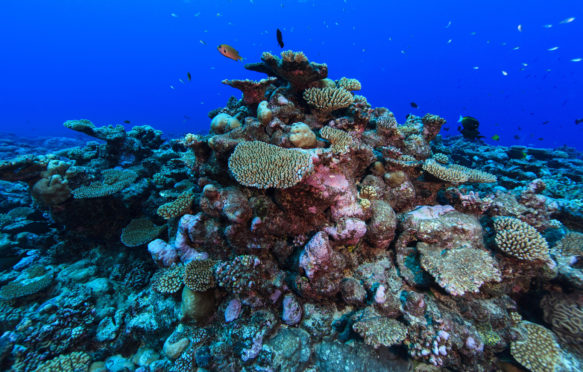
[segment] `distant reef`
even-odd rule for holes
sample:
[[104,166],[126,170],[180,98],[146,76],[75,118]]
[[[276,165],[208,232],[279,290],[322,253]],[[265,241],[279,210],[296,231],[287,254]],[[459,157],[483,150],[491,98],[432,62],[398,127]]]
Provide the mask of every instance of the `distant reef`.
[[97,126],[88,120],[67,120],[65,127],[98,140],[81,144],[63,140],[27,142],[17,137],[3,137],[0,164],[0,369],[15,371],[178,371],[583,371],[583,158],[576,150],[492,146],[458,137],[442,138],[439,133],[446,120],[436,115],[410,116],[401,125],[386,107],[373,108],[359,92],[362,84],[354,78],[329,79],[327,65],[311,62],[302,52],[284,51],[279,57],[267,52],[247,69],[268,75],[263,80],[223,80],[243,93],[240,99],[231,96],[226,105],[209,113],[210,132],[167,141],[151,126]]

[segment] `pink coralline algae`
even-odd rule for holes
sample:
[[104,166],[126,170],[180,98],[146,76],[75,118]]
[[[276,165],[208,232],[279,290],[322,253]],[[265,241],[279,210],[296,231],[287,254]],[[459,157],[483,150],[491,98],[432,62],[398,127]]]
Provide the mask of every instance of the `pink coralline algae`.
[[333,251],[330,245],[329,238],[325,232],[319,232],[312,237],[312,238],[306,245],[300,257],[300,266],[305,272],[307,277],[311,279],[314,278],[317,272],[321,271],[325,272],[331,263]]

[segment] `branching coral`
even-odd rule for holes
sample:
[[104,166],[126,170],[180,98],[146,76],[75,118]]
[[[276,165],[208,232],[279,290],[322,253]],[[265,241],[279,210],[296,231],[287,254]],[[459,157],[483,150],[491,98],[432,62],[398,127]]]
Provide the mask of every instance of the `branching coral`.
[[374,347],[377,348],[382,345],[388,347],[399,344],[407,338],[407,327],[397,320],[385,317],[378,313],[370,307],[365,309],[357,315],[355,316],[356,320],[352,327],[354,331],[364,338],[365,343]]
[[353,103],[354,99],[353,95],[347,90],[340,88],[308,88],[303,92],[303,97],[309,105],[314,107],[314,108],[322,113],[329,113],[336,110],[348,107]]
[[140,218],[132,219],[126,227],[122,229],[122,233],[120,239],[123,244],[128,247],[134,247],[146,244],[157,238],[160,233],[165,229],[165,225],[155,225],[151,220],[146,217],[142,217]]
[[103,180],[94,182],[86,186],[82,186],[72,191],[74,198],[76,199],[95,198],[107,196],[114,194],[128,187],[137,179],[138,175],[136,172],[129,170],[107,169],[102,172]]
[[423,268],[433,276],[438,284],[442,287],[449,293],[455,296],[459,296],[463,295],[467,292],[477,293],[482,284],[486,282],[493,281],[499,282],[502,278],[500,272],[496,266],[496,261],[489,255],[487,251],[473,248],[469,246],[464,246],[452,249],[440,249],[437,247],[432,247],[425,243],[418,243],[417,247],[422,256],[420,261]]
[[0,299],[5,300],[11,300],[35,294],[45,289],[53,283],[53,273],[42,266],[33,266],[22,272],[15,280],[0,288]]
[[354,79],[343,77],[342,78],[335,82],[337,87],[345,89],[349,91],[357,91],[361,89],[361,83],[356,79]]
[[179,195],[177,199],[171,202],[163,204],[158,208],[157,213],[160,216],[166,219],[174,218],[183,216],[191,211],[192,204],[194,200],[194,194],[189,190],[188,190]]
[[194,260],[190,262],[185,266],[184,275],[184,282],[187,287],[194,291],[205,291],[215,286],[213,274],[213,268],[217,261],[206,259],[208,260]]
[[269,188],[286,188],[294,186],[298,183],[308,174],[312,171],[313,167],[312,158],[309,152],[297,149],[286,149],[259,141],[248,141],[238,144],[228,161],[229,169],[237,181],[242,185],[264,189]]
[[552,332],[544,327],[530,322],[524,321],[519,324],[520,329],[524,332],[522,340],[512,341],[510,349],[512,356],[523,366],[534,372],[554,372],[560,357],[560,349],[555,340]]
[[494,217],[494,227],[496,231],[495,240],[496,244],[500,250],[511,256],[515,257],[521,260],[534,261],[550,261],[548,244],[542,235],[531,226],[521,220],[511,217]]
[[153,287],[157,292],[166,294],[171,293],[177,293],[182,287],[184,283],[183,281],[185,269],[183,265],[177,265],[171,268],[156,272],[152,278]]
[[353,138],[349,133],[339,129],[333,128],[328,126],[324,126],[320,131],[320,135],[325,139],[329,140],[331,143],[333,152],[338,153],[345,153],[353,143]]

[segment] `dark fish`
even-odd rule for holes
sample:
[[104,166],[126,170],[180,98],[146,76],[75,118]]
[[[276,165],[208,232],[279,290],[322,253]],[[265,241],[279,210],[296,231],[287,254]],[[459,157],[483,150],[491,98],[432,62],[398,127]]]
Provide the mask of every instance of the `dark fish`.
[[182,116],[185,118],[183,119],[190,120],[191,118],[191,117],[187,115]]
[[418,105],[414,102],[410,102],[410,106],[414,108],[418,108]]
[[583,123],[583,118],[579,118],[581,119],[576,119],[575,122],[576,126],[577,125],[581,123]]
[[449,131],[449,127],[443,127],[442,130],[447,131]]
[[277,41],[280,47],[283,48],[284,46],[284,44],[281,30],[278,28],[276,32],[277,37]]
[[130,120],[124,120],[123,122],[126,124],[130,124]]
[[522,130],[521,126],[519,126],[518,125],[517,130]]
[[515,135],[512,137],[516,140],[519,140],[520,138],[520,136],[519,135]]
[[544,121],[542,124],[542,125],[546,125],[550,123],[550,121],[546,120],[548,121]]
[[192,77],[190,72],[187,72],[187,77],[190,82]]
[[539,141],[543,141],[545,139],[543,137],[539,137],[538,139]]

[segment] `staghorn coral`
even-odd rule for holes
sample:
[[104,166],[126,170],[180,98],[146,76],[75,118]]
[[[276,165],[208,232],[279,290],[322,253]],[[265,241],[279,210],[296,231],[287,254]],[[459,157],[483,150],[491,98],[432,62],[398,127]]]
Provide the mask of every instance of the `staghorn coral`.
[[177,293],[182,287],[184,283],[183,279],[184,277],[185,267],[182,265],[176,265],[171,268],[156,272],[152,278],[152,285],[155,290],[160,293],[166,294],[170,294]]
[[511,217],[494,217],[494,227],[496,232],[495,239],[497,247],[505,253],[521,260],[534,261],[550,261],[549,250],[548,244],[542,235],[536,231],[533,227],[518,219]]
[[512,355],[519,363],[533,372],[554,372],[559,362],[560,354],[560,349],[555,340],[552,332],[542,326],[526,321],[522,321],[518,326],[524,334],[522,340],[513,341],[510,346],[510,350]]
[[138,175],[136,172],[129,170],[107,169],[102,172],[102,181],[95,181],[88,185],[80,187],[72,191],[72,193],[75,199],[97,198],[112,195],[128,187],[137,179]]
[[188,214],[191,210],[194,199],[194,195],[191,190],[187,190],[179,195],[176,200],[162,205],[157,209],[157,214],[165,219],[169,219],[184,216],[182,215]]
[[442,164],[447,164],[451,161],[450,160],[449,156],[443,153],[437,153],[433,155],[433,159]]
[[477,293],[484,282],[497,281],[501,281],[501,274],[494,259],[484,250],[475,249],[470,246],[457,247],[453,249],[442,249],[421,242],[417,244],[417,248],[421,255],[421,266],[435,278],[436,282],[450,294],[456,296],[462,296],[467,292]]
[[60,355],[59,356],[48,361],[44,362],[35,369],[34,372],[70,372],[87,371],[89,367],[91,361],[91,357],[87,353],[83,352],[71,352],[73,353]]
[[312,106],[321,113],[329,113],[336,110],[348,107],[353,103],[354,99],[353,95],[347,90],[340,88],[308,88],[303,92],[303,97],[310,106]]
[[336,81],[336,85],[338,88],[342,88],[349,91],[356,91],[361,90],[361,83],[356,79],[354,79],[343,77],[342,78]]
[[239,144],[229,158],[228,165],[235,179],[242,185],[264,189],[269,188],[288,188],[297,184],[307,175],[312,171],[313,165],[310,153],[297,149],[286,149],[259,141],[246,141]]
[[128,247],[135,247],[147,244],[158,237],[167,226],[161,225],[155,225],[148,217],[142,217],[140,218],[132,219],[126,227],[122,229],[122,233],[120,239],[123,244]]
[[213,268],[217,261],[206,259],[208,260],[193,260],[186,265],[184,271],[184,282],[187,287],[194,291],[202,292],[214,287],[215,286],[213,274]]

